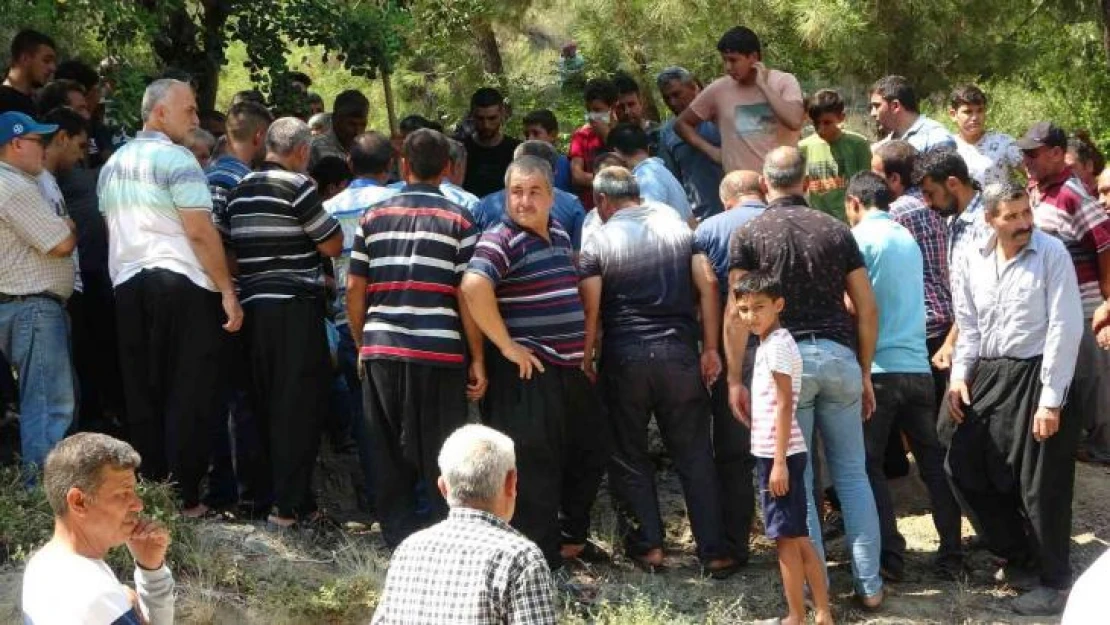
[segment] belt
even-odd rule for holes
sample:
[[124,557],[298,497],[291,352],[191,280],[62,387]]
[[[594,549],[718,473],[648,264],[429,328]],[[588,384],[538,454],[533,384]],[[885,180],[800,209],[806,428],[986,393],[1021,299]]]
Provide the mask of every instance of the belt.
[[66,303],[66,299],[59,295],[51,292],[43,292],[19,295],[0,294],[0,304],[25,301],[30,299],[41,298],[52,300],[65,308]]

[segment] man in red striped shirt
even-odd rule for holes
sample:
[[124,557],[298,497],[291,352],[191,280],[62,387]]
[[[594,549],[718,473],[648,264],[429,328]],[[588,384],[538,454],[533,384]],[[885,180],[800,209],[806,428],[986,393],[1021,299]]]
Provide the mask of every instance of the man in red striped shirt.
[[364,371],[363,394],[374,465],[376,507],[385,541],[391,549],[423,525],[446,517],[448,505],[435,487],[426,488],[431,511],[429,520],[417,517],[415,495],[417,484],[434,485],[438,477],[437,454],[447,436],[467,421],[467,399],[476,400],[484,394],[486,382],[481,336],[459,297],[458,284],[474,249],[478,232],[469,211],[444,197],[438,185],[450,166],[448,138],[433,130],[421,129],[408,136],[403,145],[402,175],[407,183],[400,193],[370,206],[362,216],[353,244],[347,282],[347,308],[349,323]]

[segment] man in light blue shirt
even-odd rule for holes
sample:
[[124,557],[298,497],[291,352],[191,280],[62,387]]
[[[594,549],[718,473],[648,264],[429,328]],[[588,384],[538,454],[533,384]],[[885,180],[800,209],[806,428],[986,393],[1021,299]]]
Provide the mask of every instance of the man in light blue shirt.
[[741,226],[753,218],[763,213],[767,206],[760,188],[760,174],[752,171],[736,170],[726,175],[719,185],[720,200],[725,208],[723,212],[706,219],[699,224],[695,232],[695,240],[698,246],[709,258],[717,275],[722,304],[727,303],[730,287],[728,279],[729,251],[729,244],[732,234]]
[[[676,120],[702,90],[695,76],[683,67],[668,67],[656,77],[656,85],[664,101],[675,117],[667,121],[660,129],[658,155],[684,187],[695,217],[701,222],[723,211],[718,189],[724,175],[721,165],[715,162],[700,150],[686,143],[677,133],[674,128]],[[698,135],[710,144],[719,148],[721,144],[720,131],[712,121],[704,120],[694,128]]]
[[626,163],[636,178],[640,189],[641,199],[645,202],[657,202],[668,206],[693,228],[697,225],[684,188],[659,158],[649,156],[648,147],[649,143],[647,133],[635,124],[619,124],[609,131],[607,143]]
[[940,545],[935,564],[937,572],[954,580],[962,570],[960,512],[944,473],[944,452],[937,435],[935,424],[937,406],[926,341],[926,317],[923,258],[920,248],[910,231],[895,221],[888,212],[894,196],[885,179],[874,172],[861,172],[850,180],[846,194],[845,211],[866,266],[879,311],[878,337],[871,369],[876,406],[872,417],[864,422],[868,477],[875,497],[882,535],[881,567],[888,579],[895,581],[903,577],[905,541],[897,529],[894,508],[883,467],[891,428],[897,428],[906,434],[930,496],[935,527],[940,537]]
[[893,139],[900,139],[909,142],[921,155],[937,147],[957,148],[955,139],[943,125],[919,113],[917,97],[912,86],[903,76],[891,75],[878,80],[872,87],[870,94],[870,115],[887,134],[883,142]]

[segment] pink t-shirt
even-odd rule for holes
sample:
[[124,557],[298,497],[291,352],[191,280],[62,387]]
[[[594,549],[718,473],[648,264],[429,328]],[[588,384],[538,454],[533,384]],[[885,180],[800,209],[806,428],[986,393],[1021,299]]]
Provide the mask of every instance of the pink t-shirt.
[[794,408],[792,412],[791,431],[786,456],[808,451],[795,415],[802,382],[803,364],[797,344],[786,329],[779,328],[762,341],[756,352],[751,392],[752,405],[751,452],[755,457],[771,458],[775,456],[777,398],[774,372],[790,375]]
[[[699,94],[689,107],[701,118],[714,122],[720,130],[722,141],[722,165],[726,173],[735,170],[761,171],[766,154],[778,146],[797,146],[801,133],[787,128],[780,122],[761,90],[754,85],[743,85],[727,75],[714,81]],[[797,80],[792,74],[769,69],[768,87],[788,102],[803,103],[803,93]]]

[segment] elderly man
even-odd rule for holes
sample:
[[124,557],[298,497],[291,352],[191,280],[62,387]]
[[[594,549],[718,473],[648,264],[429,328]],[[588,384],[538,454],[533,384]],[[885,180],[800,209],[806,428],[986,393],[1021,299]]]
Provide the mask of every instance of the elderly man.
[[[25,624],[79,623],[90,625],[113,625],[128,624],[171,625],[174,621],[174,579],[164,560],[171,536],[163,526],[138,516],[144,506],[137,492],[136,470],[142,459],[129,444],[99,433],[78,433],[60,442],[47,458],[43,480],[46,497],[54,515],[54,537],[30,558],[24,572],[21,604]],[[134,579],[135,591],[121,584],[104,559],[111,549],[125,544],[135,561]]]
[[[486,422],[510,435],[522,451],[520,473],[523,491],[513,525],[539,545],[553,571],[561,566],[560,542],[566,543],[565,555],[576,558],[587,545],[589,514],[607,461],[602,410],[592,382],[584,372],[585,316],[581,302],[570,235],[551,215],[554,198],[553,174],[549,162],[533,156],[521,156],[508,166],[505,183],[509,206],[500,223],[481,236],[460,287],[476,323],[495,349],[487,357],[490,384],[484,408]],[[560,535],[560,500],[552,494],[562,493],[562,539]]]
[[268,455],[276,507],[268,522],[285,528],[299,521],[311,521],[318,514],[312,489],[312,476],[320,436],[319,419],[327,411],[331,370],[324,322],[325,304],[324,275],[320,257],[337,257],[342,251],[343,237],[339,223],[325,211],[312,179],[305,174],[310,156],[311,132],[304,121],[289,117],[275,120],[266,133],[266,157],[259,171],[247,175],[229,195],[226,226],[239,269],[239,283],[245,315],[244,338],[252,380],[252,404],[262,425],[264,457]]
[[[830,216],[805,205],[805,160],[796,148],[781,147],[768,154],[762,175],[768,202],[767,210],[737,230],[730,247],[730,283],[735,283],[745,272],[758,270],[778,274],[789,306],[781,316],[781,323],[796,338],[805,369],[796,415],[809,449],[816,429],[820,431],[833,481],[841,501],[857,594],[867,608],[878,608],[883,598],[880,564],[880,532],[874,497],[866,474],[864,437],[860,417],[868,418],[874,409],[871,369],[876,343],[878,313],[862,255],[847,226]],[[729,403],[736,417],[748,424],[750,406],[747,387],[742,382],[740,365],[748,345],[749,331],[735,312],[733,297],[725,325],[725,349],[728,361]],[[809,532],[823,560],[824,556],[821,527],[812,495],[813,463],[806,470]],[[854,320],[845,307],[845,292],[856,311]]]
[[99,174],[98,194],[109,232],[109,267],[115,291],[121,365],[130,439],[146,460],[142,473],[151,480],[174,477],[187,516],[201,516],[208,510],[200,502],[199,486],[208,464],[208,423],[219,406],[219,358],[222,347],[221,324],[224,331],[238,332],[243,315],[228,269],[223,246],[212,219],[212,197],[203,171],[189,151],[179,145],[198,123],[195,98],[188,83],[162,78],[147,87],[142,104],[143,130],[113,154]]
[[368,121],[369,101],[359,90],[350,89],[342,92],[335,98],[329,131],[315,136],[312,141],[310,159],[308,166],[310,169],[325,156],[335,156],[345,160],[355,137],[365,132]]
[[50,449],[63,438],[72,421],[76,403],[72,370],[66,301],[74,290],[75,268],[71,255],[77,243],[74,224],[54,210],[40,193],[37,178],[44,171],[45,145],[58,126],[39,124],[23,113],[8,112],[0,115],[0,349],[19,374],[22,460],[30,478],[43,464]]
[[958,258],[952,269],[957,276],[954,298],[959,331],[948,398],[951,416],[957,423],[947,461],[954,481],[987,530],[986,537],[992,551],[1004,557],[1016,569],[1036,559],[1040,586],[1015,600],[1013,608],[1021,614],[1044,616],[1061,612],[1071,581],[1069,558],[1075,447],[1081,426],[1074,402],[1065,402],[1075,367],[1084,324],[1077,278],[1066,248],[1060,241],[1034,227],[1033,214],[1026,191],[1010,183],[991,185],[984,193],[985,214],[994,235],[977,251]]
[[[681,67],[668,67],[657,75],[656,85],[665,103],[675,117],[664,123],[659,131],[658,155],[683,186],[695,217],[701,221],[720,213],[723,208],[717,191],[723,176],[721,165],[715,162],[704,153],[684,141],[675,130],[676,120],[701,92],[701,85],[691,72]],[[721,144],[720,131],[713,122],[704,120],[696,125],[696,133],[710,145],[719,148]]]
[[373,625],[411,624],[444,625],[464,622],[475,625],[553,625],[557,618],[553,582],[539,548],[510,526],[519,492],[514,440],[486,426],[472,424],[461,427],[446,438],[438,458],[438,490],[451,506],[447,519],[406,539],[392,556],[380,602],[372,620]]
[[[664,530],[654,486],[654,473],[647,447],[647,425],[653,414],[677,466],[699,557],[708,573],[721,578],[731,575],[743,563],[727,554],[717,478],[713,465],[709,423],[710,403],[708,389],[720,374],[720,304],[716,279],[707,257],[697,249],[692,233],[671,209],[655,203],[643,204],[635,175],[621,167],[607,167],[594,176],[595,200],[603,225],[585,241],[580,259],[581,289],[586,313],[586,354],[592,354],[597,341],[599,319],[603,328],[601,381],[615,440],[609,467],[609,482],[626,551],[638,565],[651,571],[663,566]],[[592,376],[592,358],[584,361]]]

